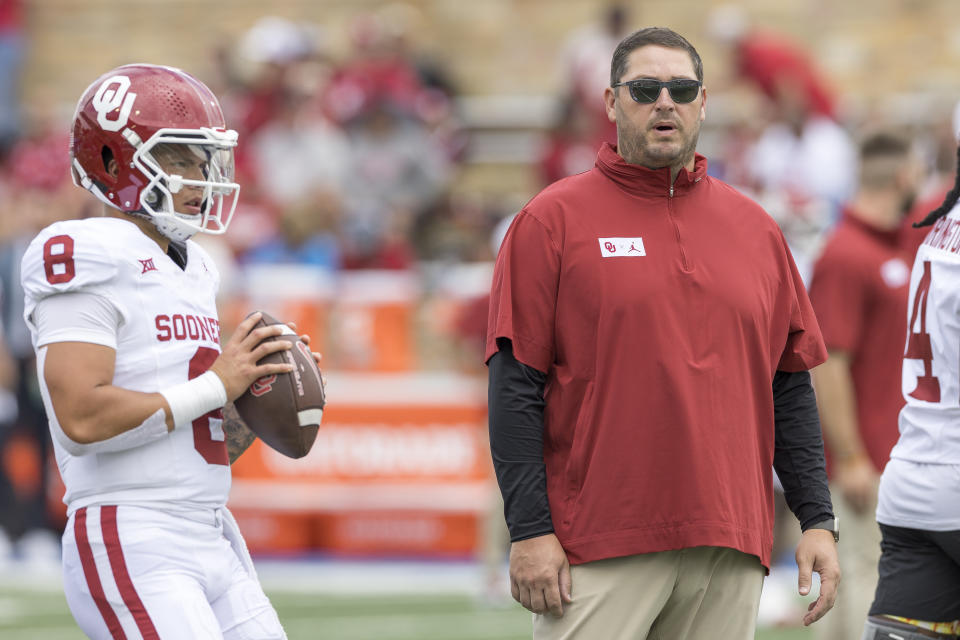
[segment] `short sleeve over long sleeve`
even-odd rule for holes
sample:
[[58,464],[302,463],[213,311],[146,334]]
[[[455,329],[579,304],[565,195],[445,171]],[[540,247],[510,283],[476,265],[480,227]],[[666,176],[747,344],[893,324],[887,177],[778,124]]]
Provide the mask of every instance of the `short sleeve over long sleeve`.
[[496,262],[490,300],[485,357],[487,361],[497,350],[496,338],[507,338],[512,342],[514,355],[518,361],[545,373],[554,359],[554,338],[557,294],[560,269],[560,248],[550,232],[536,217],[522,210],[507,232]]
[[793,372],[808,370],[826,361],[827,355],[817,319],[807,294],[806,289],[786,244],[781,235],[781,240],[789,270],[786,283],[791,305],[788,336],[777,369],[782,371]]

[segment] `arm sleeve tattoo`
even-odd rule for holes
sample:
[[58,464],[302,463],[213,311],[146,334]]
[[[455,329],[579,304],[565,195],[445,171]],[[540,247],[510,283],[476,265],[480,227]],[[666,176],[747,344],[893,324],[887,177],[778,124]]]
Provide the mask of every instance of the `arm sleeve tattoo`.
[[223,418],[222,426],[224,431],[230,464],[233,464],[239,457],[252,443],[256,437],[249,429],[236,410],[232,402],[225,404],[222,410]]

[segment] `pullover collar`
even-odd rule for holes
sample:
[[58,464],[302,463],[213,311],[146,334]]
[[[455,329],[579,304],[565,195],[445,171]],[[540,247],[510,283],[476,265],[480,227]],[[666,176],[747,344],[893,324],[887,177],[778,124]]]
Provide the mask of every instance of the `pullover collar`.
[[890,229],[885,229],[874,225],[857,214],[856,210],[848,206],[843,211],[843,221],[852,226],[859,229],[864,233],[873,237],[881,243],[892,246],[898,246],[902,227],[897,227]]
[[684,195],[696,186],[707,173],[707,159],[701,154],[695,154],[694,170],[690,172],[683,168],[679,172],[673,185],[673,191],[671,195],[670,172],[669,167],[651,169],[626,162],[617,152],[615,145],[605,142],[600,149],[595,166],[599,171],[623,190],[633,195],[644,197],[675,197]]

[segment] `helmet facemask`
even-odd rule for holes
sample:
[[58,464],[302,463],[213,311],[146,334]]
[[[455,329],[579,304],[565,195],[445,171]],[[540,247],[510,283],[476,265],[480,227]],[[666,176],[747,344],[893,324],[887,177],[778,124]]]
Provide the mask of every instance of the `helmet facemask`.
[[204,128],[197,129],[159,129],[146,143],[138,144],[138,140],[129,140],[136,148],[131,162],[149,181],[140,191],[141,211],[148,215],[161,234],[175,241],[184,241],[197,233],[224,234],[236,208],[240,186],[234,180],[233,150],[237,142],[237,132],[230,130]]

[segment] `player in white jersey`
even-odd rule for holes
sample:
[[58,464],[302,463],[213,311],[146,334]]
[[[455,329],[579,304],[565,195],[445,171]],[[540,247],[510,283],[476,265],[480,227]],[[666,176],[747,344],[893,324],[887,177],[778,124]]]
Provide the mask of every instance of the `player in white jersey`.
[[200,82],[181,70],[153,65],[125,65],[102,75],[83,93],[75,113],[70,149],[74,179],[104,203],[104,217],[54,223],[32,241],[21,263],[26,317],[37,355],[38,376],[60,471],[65,484],[68,520],[63,539],[63,570],[67,602],[83,632],[95,639],[215,639],[274,640],[286,637],[274,610],[260,586],[242,538],[225,505],[230,486],[230,464],[254,439],[231,404],[258,377],[291,370],[289,365],[256,365],[264,355],[287,347],[288,342],[263,340],[281,332],[279,325],[251,330],[258,316],[246,319],[222,346],[215,300],[220,275],[209,255],[189,238],[197,232],[224,233],[233,213],[239,188],[232,180],[232,158],[238,135],[226,128],[217,98]]
[[899,439],[881,476],[877,513],[882,535],[879,582],[861,640],[940,638],[960,638],[960,207],[956,206],[960,189],[960,170],[956,184],[942,205],[916,226],[934,225],[916,254],[912,273],[908,309],[908,326],[902,372],[902,389],[906,403],[899,416]]

